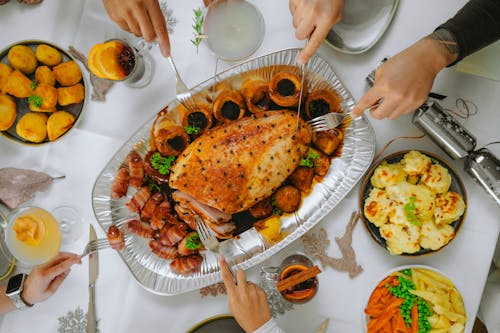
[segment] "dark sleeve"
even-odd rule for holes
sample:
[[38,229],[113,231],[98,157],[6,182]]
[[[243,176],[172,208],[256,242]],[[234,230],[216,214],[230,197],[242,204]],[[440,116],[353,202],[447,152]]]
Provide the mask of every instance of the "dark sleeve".
[[464,7],[457,12],[455,16],[439,27],[448,30],[455,38],[458,44],[459,50],[459,56],[458,61],[480,49],[494,42],[500,38],[500,0],[470,0]]

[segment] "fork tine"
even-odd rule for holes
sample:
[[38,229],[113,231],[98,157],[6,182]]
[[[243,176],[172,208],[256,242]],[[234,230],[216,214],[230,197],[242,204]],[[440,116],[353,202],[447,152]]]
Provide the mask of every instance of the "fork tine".
[[324,124],[325,124],[328,122],[324,119],[319,119],[315,118],[315,119],[308,121],[307,123],[312,126]]

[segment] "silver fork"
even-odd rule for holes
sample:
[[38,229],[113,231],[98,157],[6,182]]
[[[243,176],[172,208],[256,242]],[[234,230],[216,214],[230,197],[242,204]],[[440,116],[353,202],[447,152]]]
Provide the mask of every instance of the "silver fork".
[[[196,227],[199,237],[201,241],[205,248],[216,254],[223,253],[219,251],[219,242],[214,231],[209,227],[206,224],[199,216],[195,218]],[[235,275],[232,266],[228,263],[229,270],[230,270],[234,279]]]
[[101,238],[103,239],[98,239],[91,241],[89,241],[85,247],[83,252],[80,257],[84,257],[87,255],[91,254],[100,250],[105,249],[110,247],[110,245],[107,238]]
[[[319,116],[308,121],[307,122],[314,131],[317,132],[333,129],[339,126],[343,121],[347,117],[352,117],[352,114],[350,112],[346,113],[330,112],[320,116]],[[382,101],[379,101],[365,110],[371,110],[381,105]]]
[[190,91],[182,80],[174,62],[172,57],[170,55],[167,59],[176,76],[176,97],[190,112],[197,110],[198,108],[194,100]]

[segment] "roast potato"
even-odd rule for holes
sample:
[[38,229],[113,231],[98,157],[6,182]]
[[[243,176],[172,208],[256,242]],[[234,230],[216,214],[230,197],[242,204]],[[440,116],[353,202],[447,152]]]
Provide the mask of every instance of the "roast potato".
[[37,96],[41,98],[41,103],[37,105],[30,96],[29,102],[29,106],[30,110],[34,111],[45,112],[52,112],[56,110],[56,105],[58,101],[58,92],[56,88],[50,85],[44,83],[40,83],[35,89],[32,96]]
[[22,45],[16,45],[11,48],[8,53],[8,59],[10,63],[14,68],[19,70],[25,74],[30,74],[34,72],[37,66],[37,61],[34,53],[32,49],[26,46]]
[[53,70],[57,82],[63,86],[71,86],[77,84],[82,78],[82,74],[77,64],[73,61],[68,61],[60,64],[54,67]]
[[55,66],[62,62],[62,56],[58,50],[48,45],[45,44],[41,44],[37,46],[35,54],[37,60],[42,63],[49,66]]
[[6,64],[2,63],[0,63],[0,93],[5,93],[5,89],[8,78],[12,71],[13,71],[11,67]]
[[38,66],[35,72],[35,80],[39,83],[44,83],[49,85],[54,86],[56,82],[54,73],[52,71],[48,66]]
[[52,113],[48,119],[47,123],[47,127],[48,137],[51,142],[58,138],[72,127],[75,121],[75,116],[68,112],[64,111],[57,111]]
[[12,126],[15,121],[16,117],[16,105],[14,99],[10,96],[4,94],[0,94],[0,132],[8,129]]
[[47,136],[47,121],[48,117],[45,113],[35,112],[30,112],[21,117],[16,126],[16,131],[19,136],[26,140],[31,142],[38,143],[42,142]]
[[32,93],[32,81],[21,72],[18,70],[14,70],[9,76],[5,88],[5,92],[13,96],[20,98],[25,98],[29,97]]
[[69,87],[63,87],[57,88],[59,105],[64,106],[72,104],[80,103],[84,98],[85,93],[83,85],[80,83]]

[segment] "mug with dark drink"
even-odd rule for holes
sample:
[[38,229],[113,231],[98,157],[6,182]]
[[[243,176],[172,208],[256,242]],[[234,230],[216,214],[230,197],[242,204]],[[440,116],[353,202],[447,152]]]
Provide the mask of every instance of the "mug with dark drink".
[[283,260],[280,266],[279,280],[277,284],[277,289],[285,299],[293,303],[301,304],[307,302],[313,298],[317,292],[318,288],[318,280],[317,276],[321,271],[309,258],[301,254],[293,254]]

